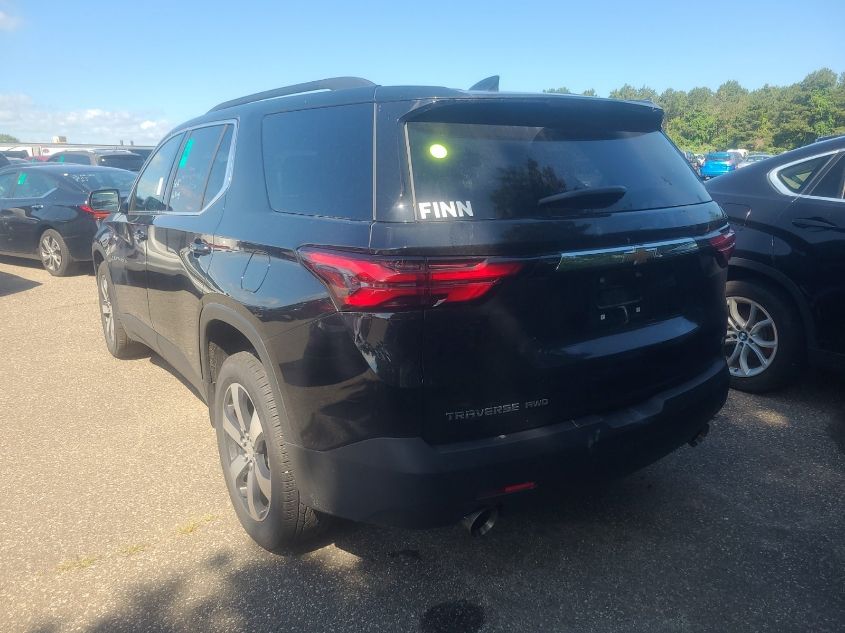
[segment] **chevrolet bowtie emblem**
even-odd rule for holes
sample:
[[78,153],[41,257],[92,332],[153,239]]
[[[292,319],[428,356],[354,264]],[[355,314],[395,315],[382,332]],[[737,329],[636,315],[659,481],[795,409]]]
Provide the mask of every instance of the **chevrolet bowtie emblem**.
[[642,264],[652,259],[659,257],[658,249],[654,248],[637,247],[629,251],[625,252],[625,259],[635,265]]

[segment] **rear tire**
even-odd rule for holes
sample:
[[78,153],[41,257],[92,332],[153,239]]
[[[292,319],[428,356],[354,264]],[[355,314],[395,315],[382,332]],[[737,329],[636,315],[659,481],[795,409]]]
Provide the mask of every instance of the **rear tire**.
[[96,274],[101,321],[105,340],[109,352],[115,357],[121,359],[132,358],[141,354],[145,351],[145,347],[128,336],[122,325],[116,309],[113,286],[107,264],[104,260],[98,265]]
[[327,519],[302,503],[287,452],[282,430],[281,409],[277,404],[267,373],[261,362],[250,352],[239,352],[228,357],[221,366],[211,405],[211,416],[215,426],[222,469],[232,504],[240,522],[250,537],[267,550],[280,551],[306,543],[319,533]]
[[725,345],[725,352],[731,372],[731,386],[742,391],[761,393],[783,388],[795,377],[805,358],[802,323],[797,311],[787,297],[778,289],[756,281],[734,280],[726,282],[726,297],[729,308],[729,321]]
[[67,276],[74,268],[74,264],[68,247],[60,234],[56,231],[52,229],[47,229],[42,234],[39,240],[39,253],[43,266],[51,275],[59,277]]

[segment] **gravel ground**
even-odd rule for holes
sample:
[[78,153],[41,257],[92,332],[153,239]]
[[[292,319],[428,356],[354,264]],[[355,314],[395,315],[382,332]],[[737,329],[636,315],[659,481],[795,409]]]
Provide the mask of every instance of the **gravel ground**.
[[117,362],[102,343],[93,277],[86,274],[55,280],[34,264],[0,257],[0,482],[0,631],[421,631],[425,632],[524,631],[844,631],[845,623],[845,381],[842,377],[810,374],[800,385],[772,397],[759,397],[733,392],[707,440],[697,448],[685,448],[631,477],[581,490],[541,494],[508,511],[487,538],[474,540],[457,527],[428,531],[406,531],[342,524],[332,531],[320,547],[294,555],[274,556],[255,546],[240,529],[226,495],[206,407],[156,356]]

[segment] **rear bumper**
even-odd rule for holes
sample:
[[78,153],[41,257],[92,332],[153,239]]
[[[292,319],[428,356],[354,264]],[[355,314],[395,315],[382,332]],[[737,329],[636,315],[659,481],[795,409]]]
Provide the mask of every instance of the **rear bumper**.
[[725,363],[720,359],[692,380],[658,394],[641,403],[608,414],[592,416],[494,438],[447,445],[431,445],[418,438],[374,438],[322,452],[288,445],[303,503],[321,511],[356,521],[408,527],[431,527],[455,522],[472,510],[497,500],[491,493],[506,486],[531,481],[540,484],[626,473],[651,463],[692,439],[721,408],[727,397],[729,377]]

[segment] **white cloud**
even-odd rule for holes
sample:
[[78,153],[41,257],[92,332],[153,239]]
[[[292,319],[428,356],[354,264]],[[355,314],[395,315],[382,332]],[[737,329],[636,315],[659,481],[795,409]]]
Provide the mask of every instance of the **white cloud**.
[[133,112],[122,110],[107,110],[96,108],[76,110],[54,110],[41,107],[25,94],[0,94],[0,132],[18,137],[21,141],[40,142],[49,142],[53,136],[66,136],[69,143],[89,143],[116,144],[122,140],[128,144],[130,140],[139,145],[154,145],[172,128],[167,119],[150,118],[150,112]]
[[9,14],[3,11],[0,11],[0,31],[13,31],[20,27],[22,23],[21,19],[15,16]]

